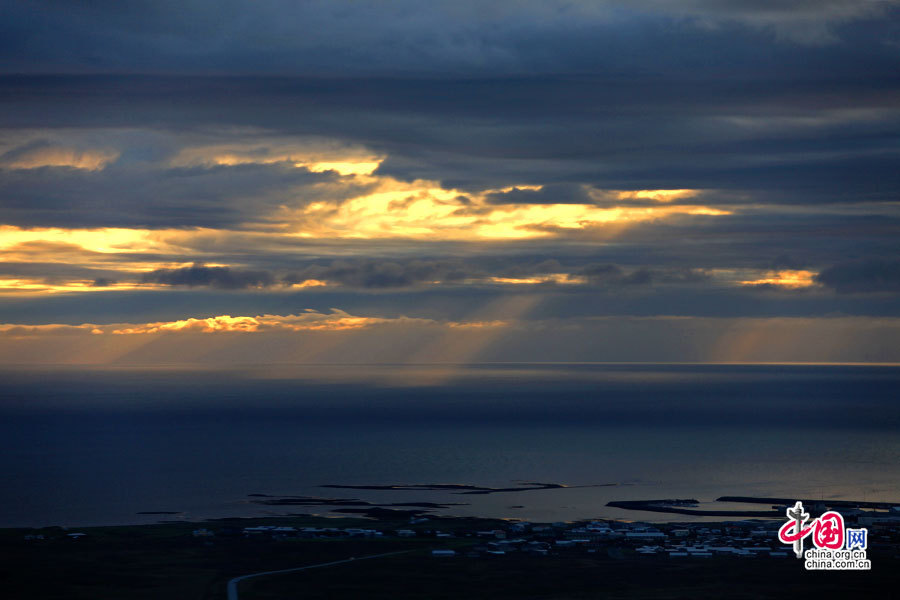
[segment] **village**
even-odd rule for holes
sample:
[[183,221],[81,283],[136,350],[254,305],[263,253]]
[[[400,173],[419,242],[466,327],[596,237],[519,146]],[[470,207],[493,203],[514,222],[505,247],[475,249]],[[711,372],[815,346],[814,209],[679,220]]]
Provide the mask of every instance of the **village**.
[[[437,558],[463,557],[477,559],[508,555],[553,556],[591,555],[601,552],[622,557],[647,555],[677,558],[706,558],[716,556],[729,556],[747,558],[794,558],[791,549],[778,540],[777,531],[784,522],[776,520],[753,520],[659,524],[611,520],[580,522],[531,523],[524,521],[498,521],[496,528],[470,529],[458,525],[466,519],[419,517],[410,518],[409,527],[395,529],[381,528],[299,527],[280,525],[257,525],[245,527],[199,528],[192,532],[193,537],[208,541],[218,537],[238,537],[285,542],[294,540],[358,538],[389,540],[393,538],[429,542],[430,556]],[[896,553],[900,550],[900,511],[893,510],[878,517],[848,517],[848,521],[868,526],[871,531],[870,547]]]

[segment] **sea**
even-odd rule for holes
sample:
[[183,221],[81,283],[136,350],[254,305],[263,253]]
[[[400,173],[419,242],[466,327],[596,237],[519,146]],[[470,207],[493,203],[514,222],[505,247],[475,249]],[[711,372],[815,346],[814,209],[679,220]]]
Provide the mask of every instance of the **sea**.
[[302,514],[341,515],[340,510],[376,507],[397,511],[424,504],[424,514],[491,517],[546,522],[598,519],[689,521],[703,518],[608,507],[615,500],[696,499],[700,508],[733,508],[715,499],[724,495],[900,502],[900,367],[869,365],[485,364],[477,365],[276,365],[265,367],[6,367],[0,374],[0,527],[84,526]]

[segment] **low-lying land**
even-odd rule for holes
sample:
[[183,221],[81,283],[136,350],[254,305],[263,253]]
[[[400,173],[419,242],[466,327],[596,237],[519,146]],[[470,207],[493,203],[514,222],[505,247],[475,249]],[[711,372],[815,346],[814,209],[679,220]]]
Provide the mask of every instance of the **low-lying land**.
[[153,525],[82,528],[0,529],[0,597],[11,599],[136,600],[167,598],[190,600],[225,599],[227,580],[237,576],[396,551],[407,553],[306,571],[251,579],[240,583],[240,600],[287,598],[445,599],[672,598],[728,597],[735,598],[784,597],[799,593],[831,597],[837,592],[870,595],[897,583],[898,531],[890,527],[872,529],[870,543],[871,572],[809,572],[774,539],[774,522],[697,523],[657,525],[609,522],[535,524],[489,519],[459,518],[387,518],[382,520],[305,516],[259,519],[227,519],[195,523],[172,522]]

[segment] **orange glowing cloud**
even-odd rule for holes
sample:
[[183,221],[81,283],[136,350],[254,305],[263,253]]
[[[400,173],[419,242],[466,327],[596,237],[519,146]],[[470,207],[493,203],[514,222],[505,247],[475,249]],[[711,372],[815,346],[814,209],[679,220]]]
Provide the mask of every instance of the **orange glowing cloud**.
[[779,270],[777,271],[769,271],[762,277],[756,279],[740,281],[739,283],[743,285],[770,285],[785,288],[792,289],[808,287],[815,285],[814,279],[817,273],[806,270]]
[[330,313],[322,313],[311,310],[295,315],[279,315],[237,316],[223,315],[204,318],[190,318],[181,320],[144,323],[95,324],[87,323],[79,325],[48,324],[34,325],[0,324],[0,335],[8,337],[26,337],[42,335],[75,335],[79,334],[124,336],[172,333],[200,333],[204,334],[225,333],[297,332],[306,331],[341,331],[362,329],[383,325],[416,325],[432,327],[458,329],[489,329],[509,326],[511,322],[501,320],[448,322],[406,317],[384,318],[355,316],[338,309],[332,309]]
[[36,278],[0,278],[0,294],[19,293],[25,292],[54,294],[59,293],[88,292],[104,292],[155,288],[160,289],[166,286],[155,284],[147,284],[111,282],[105,282],[99,286],[96,280],[78,279],[68,280],[60,282],[50,282]]
[[[417,239],[462,240],[509,240],[546,237],[605,226],[617,227],[679,215],[722,216],[731,211],[701,205],[633,206],[604,207],[591,204],[513,204],[493,205],[486,201],[485,196],[463,196],[459,190],[443,188],[431,181],[400,182],[387,178],[370,178],[379,187],[372,193],[337,203],[326,201],[315,202],[298,209],[284,209],[279,220],[293,223],[292,234],[305,238],[345,238],[372,239],[398,237]],[[618,192],[629,197],[654,198],[662,202],[696,194],[696,190],[647,190],[638,192]]]
[[11,169],[32,169],[44,167],[66,167],[93,171],[102,169],[108,164],[118,158],[119,152],[113,150],[93,149],[82,149],[54,146],[41,146],[24,152],[18,153],[14,157],[0,163],[0,167]]
[[[69,250],[107,254],[138,252],[159,253],[175,253],[182,249],[166,241],[169,235],[176,239],[181,230],[153,230],[122,228],[71,229],[55,227],[51,228],[24,228],[0,224],[0,252],[34,252],[40,250],[40,244],[45,244],[48,251],[55,250],[48,244],[59,244],[55,249],[64,249],[64,244],[69,245]],[[211,230],[197,229],[198,234]]]
[[297,315],[264,315],[253,317],[224,315],[206,318],[191,318],[177,321],[150,323],[112,329],[110,333],[117,335],[149,334],[165,332],[198,332],[202,333],[235,332],[252,333],[264,331],[342,330],[363,328],[391,321],[387,319],[356,317],[334,308],[332,313],[326,314],[310,311]]
[[508,285],[526,285],[545,284],[549,283],[566,285],[583,284],[587,282],[587,278],[566,273],[551,273],[527,277],[516,278],[510,277],[491,277],[486,280],[492,283]]
[[0,324],[0,336],[11,338],[16,338],[40,336],[83,335],[100,335],[105,332],[99,326],[86,323],[79,325],[53,324],[25,325],[13,324]]
[[616,193],[617,199],[622,200],[645,199],[651,199],[660,202],[669,202],[697,196],[700,190],[688,189],[677,189],[667,190],[661,189],[659,190],[648,190],[620,191]]
[[298,168],[305,168],[314,172],[334,171],[343,176],[368,175],[374,172],[385,158],[364,147],[341,145],[326,140],[316,139],[284,140],[259,138],[238,143],[201,145],[185,148],[170,161],[170,166],[179,167],[224,165],[289,163]]

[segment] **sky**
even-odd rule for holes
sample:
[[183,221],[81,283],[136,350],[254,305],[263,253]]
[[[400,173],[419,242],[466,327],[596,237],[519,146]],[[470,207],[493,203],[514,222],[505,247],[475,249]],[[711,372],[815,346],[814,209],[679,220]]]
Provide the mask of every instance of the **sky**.
[[152,2],[0,2],[0,364],[297,364],[543,362],[900,362],[900,2],[889,0],[698,0],[429,2],[156,0]]

